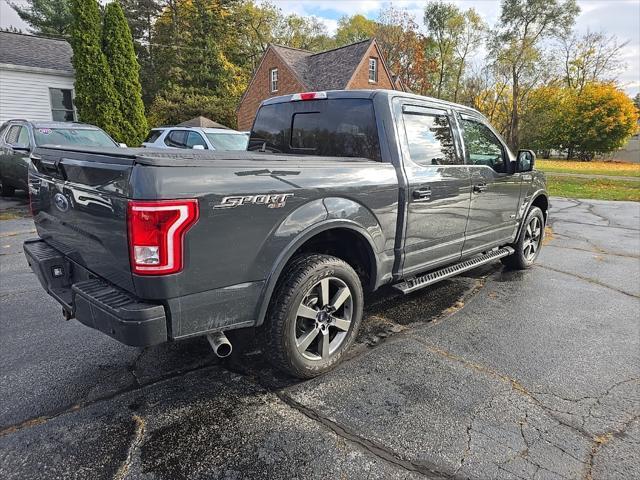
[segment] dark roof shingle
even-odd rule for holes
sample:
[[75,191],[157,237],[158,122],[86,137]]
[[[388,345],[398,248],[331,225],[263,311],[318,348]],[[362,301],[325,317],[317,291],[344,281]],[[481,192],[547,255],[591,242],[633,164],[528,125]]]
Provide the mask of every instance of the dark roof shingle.
[[310,90],[335,90],[344,89],[374,39],[369,39],[357,43],[318,53],[276,45],[271,45]]
[[0,63],[57,70],[67,73],[73,74],[74,70],[71,63],[72,49],[68,41],[30,35],[6,32],[0,32]]

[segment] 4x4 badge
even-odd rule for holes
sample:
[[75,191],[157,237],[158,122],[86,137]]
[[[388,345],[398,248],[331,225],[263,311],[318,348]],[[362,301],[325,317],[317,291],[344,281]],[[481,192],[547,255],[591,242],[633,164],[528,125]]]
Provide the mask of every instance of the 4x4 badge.
[[232,208],[247,204],[260,205],[265,205],[269,208],[280,208],[284,207],[288,198],[295,195],[292,193],[279,193],[275,194],[267,194],[249,195],[231,196],[223,197],[220,204],[214,205],[214,209]]

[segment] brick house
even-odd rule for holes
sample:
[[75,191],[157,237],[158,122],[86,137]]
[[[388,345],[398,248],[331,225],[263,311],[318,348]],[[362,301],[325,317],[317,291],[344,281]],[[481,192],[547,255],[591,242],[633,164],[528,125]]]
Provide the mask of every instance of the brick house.
[[400,83],[395,81],[387,67],[375,39],[371,39],[319,53],[271,44],[265,52],[237,108],[238,130],[247,130],[251,128],[257,109],[262,101],[270,97],[300,92],[351,89],[395,89],[402,90]]

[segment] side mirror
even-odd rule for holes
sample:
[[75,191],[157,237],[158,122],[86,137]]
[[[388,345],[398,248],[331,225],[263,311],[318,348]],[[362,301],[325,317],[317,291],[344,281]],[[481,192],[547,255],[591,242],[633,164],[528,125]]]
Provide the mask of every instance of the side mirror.
[[531,150],[518,150],[516,170],[518,172],[528,172],[534,169],[536,157],[535,153]]
[[192,149],[197,150],[205,150],[205,147],[203,145],[197,144],[192,147]]
[[19,152],[23,152],[28,153],[31,151],[31,147],[28,145],[11,145],[11,147],[14,151]]
[[120,143],[117,145],[121,148],[128,148],[127,144],[125,143]]

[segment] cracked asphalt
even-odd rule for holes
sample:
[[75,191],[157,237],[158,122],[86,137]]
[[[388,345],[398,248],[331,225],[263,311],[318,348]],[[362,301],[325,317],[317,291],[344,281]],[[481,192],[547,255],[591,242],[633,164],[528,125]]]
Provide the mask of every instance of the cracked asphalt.
[[332,373],[303,383],[280,375],[265,365],[251,337],[236,345],[244,352],[233,360],[220,363],[202,338],[144,349],[129,348],[74,321],[64,322],[57,304],[43,292],[22,257],[22,242],[35,234],[22,200],[1,201],[0,208],[9,214],[0,226],[0,479],[64,478],[93,479],[309,479],[322,478],[375,479],[451,478],[460,479],[640,479],[640,208],[639,203],[554,199],[547,242],[535,267],[525,272],[506,271],[498,264],[403,297],[387,289],[369,298],[363,329],[349,358]]

